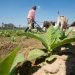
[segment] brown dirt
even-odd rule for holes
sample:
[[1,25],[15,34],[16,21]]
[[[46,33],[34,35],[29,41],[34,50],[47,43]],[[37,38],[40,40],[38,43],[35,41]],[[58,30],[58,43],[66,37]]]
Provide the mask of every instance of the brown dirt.
[[[63,48],[62,47],[62,51],[57,53],[60,55],[58,55],[56,60],[52,63],[49,64],[45,62],[43,62],[44,64],[40,65],[42,64],[35,65],[31,65],[33,64],[29,61],[25,61],[22,65],[18,67],[18,72],[20,73],[16,75],[75,75],[75,53],[74,49],[75,51],[75,46],[71,46],[69,50],[68,48],[67,50]],[[37,48],[44,48],[40,42],[36,40],[31,38],[27,39],[26,38],[22,38],[18,41],[17,41],[21,48],[20,52],[24,53],[25,57],[26,58],[30,50]],[[2,56],[2,57],[6,55],[10,52],[11,52],[11,51],[16,45],[12,43],[7,39],[3,38],[0,38],[0,56]]]
[[[20,75],[75,75],[75,50],[74,52],[75,46],[74,45],[70,47],[69,45],[69,47],[65,49],[64,47],[62,48],[61,49],[61,53],[58,49],[58,53],[57,60],[56,59],[53,63],[49,64],[44,62],[45,63],[42,67],[40,64],[37,65],[33,65],[31,64],[26,73],[24,69],[23,71],[24,67],[23,68],[21,64],[21,68],[22,72],[21,71]],[[23,41],[23,45],[21,46],[25,46],[23,48],[24,51],[23,51],[26,56],[25,57],[28,55],[29,51],[35,48],[45,48],[40,44],[41,43],[33,39],[28,39],[25,41],[25,45]]]
[[0,37],[0,57],[3,58],[10,52],[18,45],[9,41],[9,38],[6,38]]
[[21,42],[21,48],[20,52],[24,53],[25,57],[26,58],[30,50],[32,50],[36,48],[44,48],[41,43],[37,40],[31,38],[29,39],[25,39],[25,40]]

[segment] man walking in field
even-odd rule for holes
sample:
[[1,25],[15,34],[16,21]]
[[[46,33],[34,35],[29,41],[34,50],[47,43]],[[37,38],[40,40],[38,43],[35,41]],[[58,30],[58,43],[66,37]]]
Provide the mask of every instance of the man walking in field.
[[35,15],[37,7],[35,6],[34,6],[29,10],[27,18],[28,24],[28,26],[26,30],[25,29],[25,33],[26,31],[30,31],[31,33],[31,29],[34,29],[35,17]]

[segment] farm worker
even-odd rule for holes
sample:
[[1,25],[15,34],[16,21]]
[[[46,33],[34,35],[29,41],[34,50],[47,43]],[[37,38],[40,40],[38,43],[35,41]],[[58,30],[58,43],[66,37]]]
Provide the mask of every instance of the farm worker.
[[35,17],[35,15],[37,7],[35,6],[33,6],[29,11],[27,17],[28,24],[28,28],[25,30],[28,31],[28,30],[31,31],[31,29],[34,29]]

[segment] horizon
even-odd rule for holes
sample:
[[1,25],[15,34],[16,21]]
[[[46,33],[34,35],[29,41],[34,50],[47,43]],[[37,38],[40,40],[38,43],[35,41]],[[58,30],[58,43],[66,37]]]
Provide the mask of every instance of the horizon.
[[29,9],[32,9],[30,8],[34,5],[38,6],[38,9],[36,11],[36,20],[38,24],[42,23],[44,21],[56,21],[58,16],[59,16],[58,13],[59,10],[61,16],[62,15],[63,15],[67,17],[69,21],[69,24],[73,22],[74,20],[75,22],[75,12],[74,14],[75,10],[75,0],[30,0],[32,1],[28,0],[0,0],[0,26],[2,22],[7,23],[5,24],[10,23],[12,23],[17,26],[21,25],[22,26],[27,26],[27,16]]

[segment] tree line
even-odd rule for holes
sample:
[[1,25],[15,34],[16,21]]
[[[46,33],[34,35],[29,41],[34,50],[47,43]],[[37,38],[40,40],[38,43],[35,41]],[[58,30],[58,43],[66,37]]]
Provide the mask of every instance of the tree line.
[[13,24],[14,23],[9,23],[7,24],[3,22],[2,23],[0,27],[0,29],[24,29],[24,27],[20,27],[22,26],[20,24],[18,27]]

